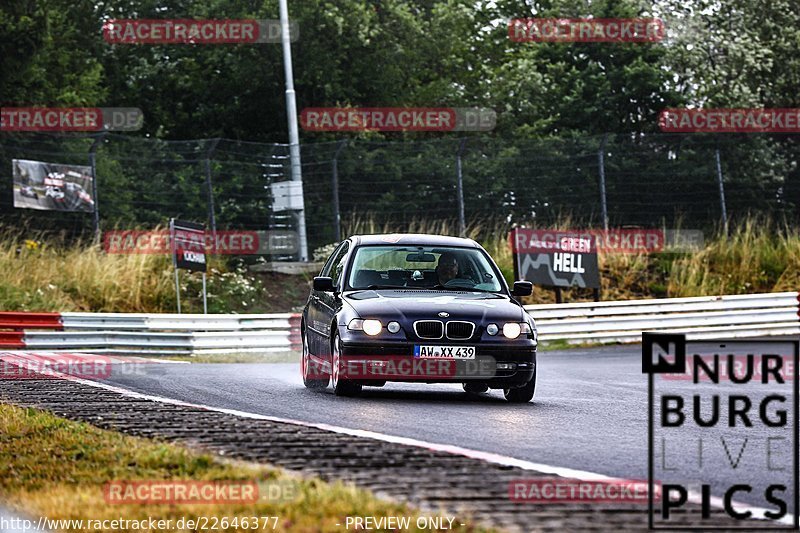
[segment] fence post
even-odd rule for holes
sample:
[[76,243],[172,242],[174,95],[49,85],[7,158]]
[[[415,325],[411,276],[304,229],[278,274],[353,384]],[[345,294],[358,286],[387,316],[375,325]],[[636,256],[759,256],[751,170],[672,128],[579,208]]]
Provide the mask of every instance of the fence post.
[[720,199],[721,213],[723,223],[723,227],[726,237],[728,234],[728,220],[726,202],[721,164],[720,151],[718,147],[715,150],[715,157],[718,186]]
[[466,235],[465,214],[464,203],[463,178],[462,167],[462,155],[468,139],[462,139],[459,146],[456,156],[457,188],[459,236],[464,238]]
[[217,232],[215,216],[214,199],[211,177],[211,172],[210,159],[220,140],[218,137],[214,139],[211,139],[211,143],[205,155],[204,166],[205,164],[205,177],[208,199],[209,224],[210,224],[212,235],[212,241],[216,251],[217,241]]
[[97,182],[96,159],[96,150],[102,142],[106,135],[105,131],[96,136],[89,150],[89,160],[92,176],[92,194],[94,203],[93,208],[93,224],[95,243],[101,243],[101,237],[99,215],[98,192]]
[[336,242],[341,242],[341,219],[339,193],[338,168],[338,158],[341,152],[347,144],[347,140],[342,140],[338,142],[337,147],[332,160],[332,189],[334,217],[335,238]]
[[609,223],[607,205],[606,186],[604,162],[604,153],[608,136],[607,132],[603,137],[597,154],[598,158],[600,187],[601,209],[601,215],[602,217],[604,230],[608,232]]

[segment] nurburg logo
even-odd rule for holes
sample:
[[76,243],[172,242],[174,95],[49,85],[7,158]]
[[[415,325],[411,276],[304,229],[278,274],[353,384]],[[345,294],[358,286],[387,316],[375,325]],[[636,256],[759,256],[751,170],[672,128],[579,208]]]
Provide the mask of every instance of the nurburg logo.
[[681,334],[674,335],[672,334],[642,333],[643,347],[643,373],[686,373],[686,343],[685,336]]

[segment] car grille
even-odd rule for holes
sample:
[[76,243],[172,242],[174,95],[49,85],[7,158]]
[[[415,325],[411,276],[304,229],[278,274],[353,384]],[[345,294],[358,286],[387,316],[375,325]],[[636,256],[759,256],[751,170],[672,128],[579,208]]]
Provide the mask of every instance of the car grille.
[[443,324],[441,321],[431,320],[422,320],[414,323],[414,329],[417,336],[422,339],[441,339],[443,336]]
[[465,340],[471,338],[475,330],[475,326],[472,322],[460,321],[449,321],[446,326],[446,335],[448,339],[457,340]]

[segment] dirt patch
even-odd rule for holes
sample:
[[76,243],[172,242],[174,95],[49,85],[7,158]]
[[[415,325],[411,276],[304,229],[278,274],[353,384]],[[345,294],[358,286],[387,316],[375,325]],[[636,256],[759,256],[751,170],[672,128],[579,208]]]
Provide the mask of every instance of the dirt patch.
[[251,272],[250,276],[259,281],[262,287],[262,294],[257,303],[257,307],[250,312],[263,313],[273,313],[294,312],[302,310],[308,298],[312,283],[314,274],[302,274],[290,275],[272,272]]

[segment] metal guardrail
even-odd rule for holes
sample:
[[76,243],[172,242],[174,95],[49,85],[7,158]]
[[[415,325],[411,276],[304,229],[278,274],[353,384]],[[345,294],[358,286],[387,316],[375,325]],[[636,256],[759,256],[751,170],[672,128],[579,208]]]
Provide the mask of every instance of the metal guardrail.
[[[261,314],[239,315],[86,313],[0,313],[0,348],[57,351],[88,351],[94,353],[134,353],[158,355],[187,355],[203,353],[260,352],[296,350],[300,348],[300,314]],[[524,307],[536,319],[540,341],[564,340],[574,342],[633,342],[641,339],[641,331],[681,332],[692,340],[800,334],[798,291],[782,293],[562,304],[532,305]]]
[[736,338],[800,334],[799,301],[797,292],[778,293],[622,301],[535,305],[525,306],[526,310],[536,319],[540,341],[563,340],[582,342],[630,342],[640,340],[642,331],[651,331],[685,333],[688,339],[697,340],[725,337]]
[[61,322],[64,330],[107,330],[184,331],[237,331],[270,330],[283,331],[291,328],[294,320],[299,319],[299,315],[286,313],[278,314],[209,315],[197,314],[138,314],[116,313],[70,313],[61,313]]
[[0,331],[0,348],[26,349],[56,351],[89,351],[93,353],[130,353],[160,355],[189,355],[203,353],[270,352],[300,349],[300,316],[294,313],[234,315],[95,313],[70,313],[57,314],[46,321],[40,320],[34,325],[32,319],[25,319],[26,313],[0,313],[0,328],[13,331]]

